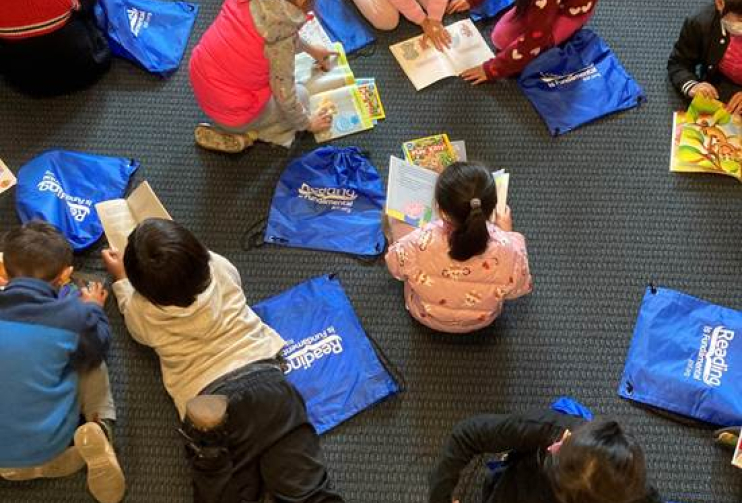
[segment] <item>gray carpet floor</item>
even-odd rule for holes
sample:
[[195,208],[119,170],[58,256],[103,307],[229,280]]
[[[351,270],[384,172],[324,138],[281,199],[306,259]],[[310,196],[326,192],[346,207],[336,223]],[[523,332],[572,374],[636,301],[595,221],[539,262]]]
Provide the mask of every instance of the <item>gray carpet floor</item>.
[[[599,413],[618,416],[645,446],[652,478],[667,499],[691,503],[734,503],[742,499],[742,475],[730,466],[730,455],[713,447],[707,431],[678,425],[622,402],[615,394],[639,304],[648,280],[741,310],[742,256],[740,249],[742,203],[740,182],[719,176],[681,176],[668,173],[671,111],[684,105],[666,80],[665,62],[685,15],[710,0],[603,0],[589,26],[601,34],[644,88],[650,101],[643,107],[598,122],[554,140],[512,80],[475,88],[451,78],[417,94],[385,47],[416,33],[411,25],[380,36],[376,55],[351,62],[357,76],[376,76],[389,118],[374,130],[336,143],[369,149],[380,172],[386,177],[389,154],[399,154],[401,140],[442,132],[467,142],[470,157],[511,171],[511,201],[516,227],[527,236],[535,287],[533,294],[508,305],[493,327],[467,337],[437,335],[415,323],[404,310],[401,285],[393,280],[382,265],[366,266],[342,255],[275,248],[242,251],[240,238],[251,222],[265,215],[287,151],[262,144],[241,155],[229,156],[201,151],[192,144],[192,127],[203,118],[194,101],[185,68],[168,80],[160,80],[121,60],[95,88],[72,96],[40,101],[26,98],[0,85],[0,156],[15,169],[45,149],[57,147],[138,158],[142,164],[136,178],[149,180],[172,215],[195,232],[209,247],[233,261],[241,272],[249,301],[254,303],[319,274],[337,271],[363,323],[405,375],[409,391],[354,418],[322,438],[333,480],[350,503],[424,502],[428,475],[444,438],[457,421],[475,413],[516,411],[545,406],[557,395],[572,394]],[[107,306],[116,336],[109,365],[119,412],[116,447],[128,481],[128,503],[186,502],[191,498],[188,473],[176,431],[177,415],[163,388],[155,354],[131,341],[113,304]],[[90,502],[83,474],[66,479],[13,484],[0,481],[0,502]],[[203,0],[191,47],[216,15],[220,1]],[[1,230],[16,225],[13,192],[0,196]],[[98,247],[79,257],[78,267],[99,271]],[[302,138],[299,153],[316,147],[312,138]],[[469,486],[470,501],[475,501],[477,489]]]

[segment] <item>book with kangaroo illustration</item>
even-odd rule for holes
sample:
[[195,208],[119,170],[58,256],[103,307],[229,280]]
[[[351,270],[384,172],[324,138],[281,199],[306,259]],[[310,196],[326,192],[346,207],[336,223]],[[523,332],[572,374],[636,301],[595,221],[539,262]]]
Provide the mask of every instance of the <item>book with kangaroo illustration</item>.
[[495,56],[472,21],[468,19],[451,24],[445,28],[451,34],[451,43],[449,48],[442,51],[437,50],[431,43],[424,43],[422,35],[407,40],[390,46],[390,50],[417,91],[445,78],[457,76],[466,70],[480,65]]
[[117,199],[105,201],[94,205],[104,229],[105,234],[111,247],[123,252],[129,236],[139,223],[149,218],[160,218],[170,220],[172,219],[147,181],[143,181],[126,199]]
[[[429,222],[437,218],[434,200],[435,194],[435,187],[439,174],[429,169],[420,167],[393,156],[390,159],[387,192],[387,196],[385,212],[390,217],[416,227],[422,227]],[[500,170],[492,174],[496,184],[498,203],[498,207],[506,205],[509,185],[509,174],[504,170]]]
[[723,102],[696,95],[686,112],[675,112],[673,122],[670,172],[681,172],[706,173],[729,175],[742,181],[742,117],[728,113]]
[[431,136],[407,141],[403,143],[403,150],[407,161],[421,167],[430,169],[439,173],[447,166],[458,160],[458,156],[446,133]]

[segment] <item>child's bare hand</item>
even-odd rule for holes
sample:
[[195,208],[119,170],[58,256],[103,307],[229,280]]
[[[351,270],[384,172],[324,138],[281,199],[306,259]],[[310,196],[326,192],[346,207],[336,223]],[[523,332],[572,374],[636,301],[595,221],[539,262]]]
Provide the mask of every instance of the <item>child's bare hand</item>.
[[488,81],[488,77],[484,69],[484,65],[480,65],[469,69],[465,71],[460,75],[464,80],[468,81],[474,85],[478,85]]
[[451,34],[445,28],[440,21],[436,21],[428,17],[421,25],[424,33],[421,43],[423,49],[427,48],[429,42],[433,44],[435,48],[439,51],[450,48],[452,40]]
[[471,6],[468,0],[451,0],[448,5],[446,11],[448,14],[467,11],[470,10]]
[[511,211],[509,206],[505,206],[504,210],[496,210],[495,220],[495,224],[501,229],[507,232],[512,232],[513,228],[512,221],[512,216]]
[[108,296],[108,292],[102,284],[97,282],[94,282],[80,289],[80,297],[83,302],[96,304],[103,307]]
[[738,114],[742,113],[742,92],[736,92],[729,101],[726,107],[727,111],[733,114]]
[[109,274],[113,277],[114,281],[118,281],[126,278],[126,274],[123,262],[123,256],[117,249],[104,249],[102,252],[102,260]]
[[332,125],[332,114],[329,113],[327,109],[322,108],[315,113],[310,119],[308,130],[313,133],[319,133],[328,130]]
[[707,98],[714,99],[718,99],[719,95],[717,90],[712,84],[705,82],[701,82],[693,86],[688,93],[690,98],[694,98],[697,94]]

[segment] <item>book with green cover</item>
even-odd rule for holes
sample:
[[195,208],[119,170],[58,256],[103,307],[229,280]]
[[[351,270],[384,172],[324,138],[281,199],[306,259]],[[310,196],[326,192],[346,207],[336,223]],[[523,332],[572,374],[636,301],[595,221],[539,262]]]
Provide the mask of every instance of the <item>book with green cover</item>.
[[742,118],[729,113],[722,102],[697,95],[686,112],[675,112],[673,117],[672,146],[670,166],[670,172],[688,172],[721,174],[735,177],[742,182]]
[[430,169],[439,173],[447,166],[458,160],[455,150],[446,134],[439,134],[423,138],[407,141],[403,143],[403,149],[406,160],[412,164]]

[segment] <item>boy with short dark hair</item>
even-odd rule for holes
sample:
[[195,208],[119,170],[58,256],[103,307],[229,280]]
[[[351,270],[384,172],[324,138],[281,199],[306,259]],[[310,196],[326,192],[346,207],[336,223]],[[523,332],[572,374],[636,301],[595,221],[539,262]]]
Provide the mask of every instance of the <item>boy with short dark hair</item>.
[[[73,271],[71,246],[54,226],[41,222],[31,222],[6,234],[3,258],[6,284],[0,296],[0,396],[0,477],[12,480],[67,476],[88,464],[88,486],[94,497],[102,503],[116,503],[123,498],[125,487],[124,477],[109,441],[110,427],[116,416],[104,359],[110,340],[108,320],[102,309],[108,294],[100,283],[80,289],[80,295],[59,296],[58,288],[69,282]],[[81,413],[87,422],[78,428]]]
[[240,501],[258,501],[266,493],[281,501],[301,503],[339,503],[344,501],[331,490],[328,475],[321,459],[318,436],[308,420],[304,400],[286,379],[276,358],[286,342],[254,313],[247,304],[238,270],[225,258],[209,251],[185,228],[170,220],[148,219],[141,224],[129,235],[126,251],[104,250],[103,260],[114,279],[113,289],[128,329],[134,339],[155,349],[160,359],[163,381],[184,422],[182,433],[186,438],[192,472],[195,501],[201,503],[230,503]]

